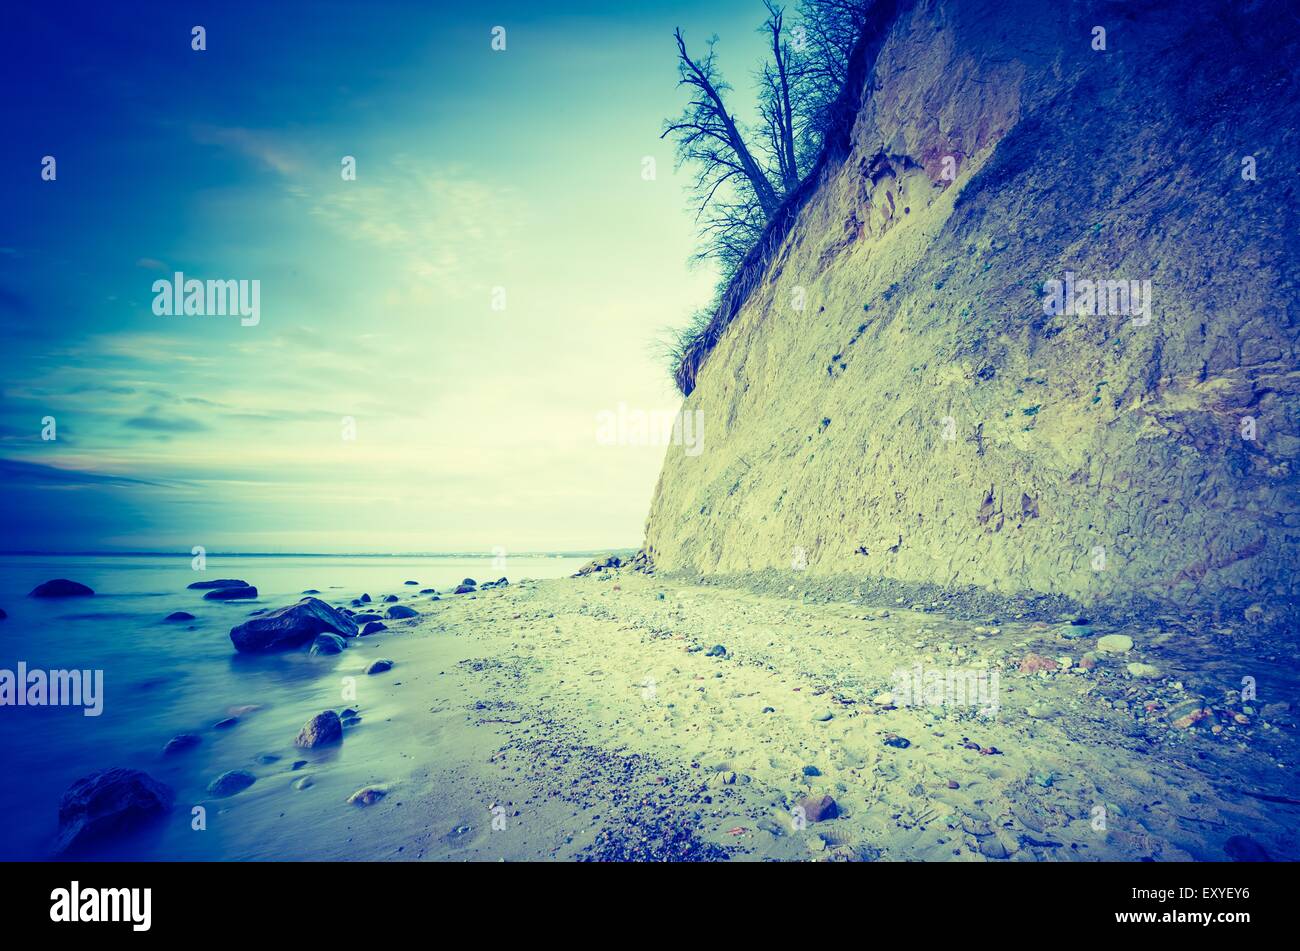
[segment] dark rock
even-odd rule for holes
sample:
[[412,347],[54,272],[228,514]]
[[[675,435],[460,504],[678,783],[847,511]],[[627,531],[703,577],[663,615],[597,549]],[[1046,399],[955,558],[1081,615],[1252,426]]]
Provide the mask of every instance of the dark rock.
[[836,818],[838,814],[838,806],[835,800],[829,795],[823,795],[819,797],[805,797],[799,800],[798,805],[803,809],[805,818],[810,822],[820,822]]
[[1235,862],[1272,862],[1271,858],[1267,851],[1255,841],[1247,836],[1238,835],[1230,837],[1225,844],[1225,852],[1230,859]]
[[173,622],[182,621],[187,621],[194,620],[195,616],[188,612],[182,611],[178,611],[170,614],[164,620]]
[[399,601],[398,596],[389,594],[382,599],[384,603],[391,603]]
[[387,609],[386,614],[387,618],[392,619],[398,619],[414,617],[418,616],[418,612],[414,609],[408,606],[402,605],[393,605]]
[[804,776],[815,777],[822,775],[821,771],[815,766],[811,765],[807,765],[802,768],[802,773]]
[[342,724],[338,715],[333,711],[325,711],[313,717],[305,724],[295,740],[295,745],[302,748],[313,748],[340,742],[342,738]]
[[387,626],[380,620],[374,620],[366,623],[359,632],[359,636],[368,636],[387,630]]
[[705,656],[710,657],[718,657],[725,658],[728,656],[727,649],[722,644],[716,644],[710,648],[705,652]]
[[578,570],[574,576],[575,577],[583,576],[598,573],[610,569],[616,569],[622,566],[622,559],[616,555],[610,555],[603,558],[596,558]]
[[216,589],[207,591],[203,597],[207,600],[223,600],[254,599],[259,595],[256,588],[252,586],[243,586],[228,588]]
[[297,760],[292,763],[291,768],[292,771],[297,771],[308,765],[308,760]]
[[462,584],[455,588],[454,593],[459,594],[475,593],[477,589],[474,586]]
[[307,589],[302,592],[303,595],[318,595],[322,592],[316,589]]
[[220,798],[226,798],[237,794],[252,785],[256,780],[256,776],[245,770],[231,770],[222,774],[212,781],[207,788],[207,792],[211,795]]
[[508,586],[509,582],[507,578],[503,576],[495,582],[496,586],[501,587]]
[[477,582],[471,578],[466,578],[462,580],[462,584],[470,586],[476,586]]
[[437,590],[433,588],[425,588],[420,590],[419,594],[438,594]]
[[192,749],[201,742],[201,738],[195,734],[179,734],[168,741],[163,750],[163,755],[168,756],[177,754]]
[[318,599],[308,597],[293,605],[273,611],[232,628],[230,637],[236,649],[242,652],[258,652],[295,647],[307,642],[320,633],[329,632],[349,637],[357,635],[357,626],[354,621]]
[[910,740],[894,734],[890,734],[885,737],[884,741],[885,745],[895,748],[901,749],[905,749],[911,746]]
[[372,601],[371,596],[367,593],[363,593],[358,600],[363,603],[368,603]]
[[382,786],[369,786],[358,790],[351,795],[347,801],[349,804],[361,806],[368,806],[373,804],[383,798],[387,793],[387,788]]
[[371,675],[382,673],[391,670],[394,665],[394,661],[384,658],[374,660],[366,669],[366,674]]
[[382,618],[382,614],[371,612],[360,612],[351,616],[355,623],[362,624],[372,621],[377,621]]
[[413,586],[418,585],[418,582],[413,580],[407,580],[403,584]]
[[346,641],[337,634],[326,632],[317,634],[311,645],[310,650],[311,655],[333,655],[341,653],[346,647]]
[[188,585],[187,589],[195,590],[200,589],[217,589],[243,587],[249,587],[248,583],[242,580],[236,579],[218,579],[216,580],[208,580],[196,582]]
[[55,579],[39,585],[29,593],[29,597],[50,598],[91,596],[95,593],[91,588],[79,583],[65,579]]
[[164,815],[172,807],[173,790],[141,771],[121,768],[111,768],[95,772],[74,782],[61,798],[59,806],[59,827],[55,850],[60,853],[83,847],[112,836],[132,831]]
[[237,725],[239,721],[237,717],[231,716],[215,722],[212,728],[217,729],[229,729]]

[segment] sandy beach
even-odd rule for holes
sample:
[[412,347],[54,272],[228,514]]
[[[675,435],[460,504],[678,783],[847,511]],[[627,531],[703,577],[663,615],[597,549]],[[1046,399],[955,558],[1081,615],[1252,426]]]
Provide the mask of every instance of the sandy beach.
[[[817,601],[607,570],[586,577],[523,583],[442,598],[376,635],[351,638],[322,685],[319,710],[344,710],[327,692],[355,677],[354,718],[335,747],[300,751],[289,734],[259,762],[229,764],[255,773],[257,783],[230,798],[206,799],[209,834],[220,835],[229,858],[519,861],[585,859],[1066,861],[1270,858],[1296,859],[1293,712],[1284,700],[1295,684],[1282,654],[1250,653],[1250,625],[1195,630],[1158,620],[1120,630],[1062,619],[956,619],[926,605]],[[920,692],[908,703],[896,671],[983,671],[994,691],[975,704]],[[1253,702],[1239,699],[1246,656],[1261,695]],[[1098,650],[1098,641],[1117,634],[1134,642],[1128,651]],[[376,659],[392,660],[391,670],[365,674]]]

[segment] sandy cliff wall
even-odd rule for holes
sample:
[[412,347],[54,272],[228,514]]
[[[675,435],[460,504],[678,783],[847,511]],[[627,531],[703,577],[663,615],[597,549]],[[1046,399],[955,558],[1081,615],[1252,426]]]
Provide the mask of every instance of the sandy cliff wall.
[[[1283,3],[1060,4],[1019,0],[920,0],[893,21],[864,89],[847,160],[830,169],[701,370],[684,409],[704,414],[704,450],[670,447],[648,519],[646,546],[660,569],[717,574],[794,566],[814,576],[857,575],[1013,592],[1062,592],[1086,603],[1140,597],[1181,604],[1245,597],[1285,602],[1297,592],[1300,543],[1300,364],[1297,360],[1297,84],[1298,16]],[[1150,315],[1044,312],[1044,285],[1069,273],[1083,279],[1151,281]],[[1106,51],[1092,50],[1093,26],[1106,28]],[[1245,156],[1254,156],[1257,181],[1242,178]]]

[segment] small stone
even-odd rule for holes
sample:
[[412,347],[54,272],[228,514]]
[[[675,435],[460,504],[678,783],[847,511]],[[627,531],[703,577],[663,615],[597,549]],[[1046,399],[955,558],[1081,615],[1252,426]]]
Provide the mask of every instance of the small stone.
[[360,806],[369,806],[377,802],[386,796],[388,791],[386,787],[380,786],[367,786],[354,792],[346,801],[350,804]]
[[207,788],[208,793],[218,798],[226,798],[237,794],[250,786],[256,781],[256,777],[251,773],[245,770],[231,770],[222,774],[212,781]]
[[293,784],[295,789],[300,790],[304,790],[314,785],[314,781],[311,776],[303,776]]
[[885,745],[893,748],[904,749],[911,747],[910,741],[903,737],[891,733],[886,735],[884,742]]
[[1019,672],[1023,674],[1032,674],[1042,671],[1049,671],[1056,670],[1059,665],[1054,659],[1029,651],[1021,661],[1019,667]]
[[813,716],[812,720],[815,722],[826,722],[833,719],[833,714],[828,712],[819,714]]
[[705,652],[705,656],[710,657],[719,657],[724,658],[728,656],[726,647],[720,644],[716,644]]
[[305,724],[295,741],[295,745],[302,748],[312,748],[340,742],[342,738],[342,724],[338,714],[333,711],[325,711],[313,717]]
[[175,622],[194,620],[195,616],[189,612],[181,611],[170,613],[165,619],[166,621]]
[[385,672],[391,670],[394,665],[392,660],[385,658],[381,658],[373,661],[366,669],[366,674],[373,675]]
[[177,754],[192,749],[201,742],[201,738],[195,734],[179,734],[168,741],[163,750],[163,755],[168,756]]
[[1134,643],[1130,636],[1119,634],[1110,634],[1099,638],[1096,643],[1096,648],[1105,653],[1124,653],[1133,649]]
[[346,647],[346,641],[341,637],[333,633],[322,632],[315,637],[310,648],[310,654],[314,656],[323,655],[334,655],[342,652]]
[[1161,673],[1158,667],[1152,664],[1135,662],[1127,664],[1126,669],[1131,676],[1141,679],[1155,679],[1160,677]]
[[816,777],[822,775],[821,771],[814,765],[805,765],[802,769],[802,775],[810,777]]
[[894,705],[894,697],[892,693],[885,692],[877,695],[872,699],[872,703],[878,706],[886,707]]
[[823,795],[818,797],[804,797],[799,800],[797,807],[802,809],[804,817],[810,822],[820,822],[836,818],[838,814],[838,806],[835,800],[829,795]]

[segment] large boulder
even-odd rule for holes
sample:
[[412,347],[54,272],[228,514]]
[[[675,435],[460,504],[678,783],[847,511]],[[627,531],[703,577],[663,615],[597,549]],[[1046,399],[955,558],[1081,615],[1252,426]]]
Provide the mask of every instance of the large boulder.
[[173,790],[141,771],[123,768],[109,768],[92,773],[74,782],[62,796],[59,806],[59,828],[55,849],[59,853],[75,850],[139,828],[164,815],[172,806]]
[[29,597],[44,598],[53,598],[93,596],[95,592],[87,586],[67,579],[55,579],[41,584],[30,592]]
[[193,590],[210,589],[219,589],[243,587],[251,587],[247,582],[237,579],[217,579],[194,582],[188,585],[187,589]]
[[308,597],[295,604],[269,612],[238,625],[230,630],[230,637],[236,649],[242,652],[263,652],[300,646],[321,633],[330,632],[349,637],[357,636],[357,626],[352,620],[319,599]]

